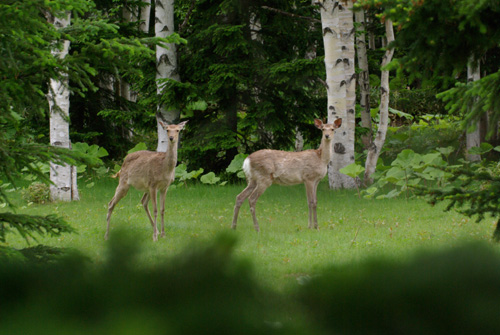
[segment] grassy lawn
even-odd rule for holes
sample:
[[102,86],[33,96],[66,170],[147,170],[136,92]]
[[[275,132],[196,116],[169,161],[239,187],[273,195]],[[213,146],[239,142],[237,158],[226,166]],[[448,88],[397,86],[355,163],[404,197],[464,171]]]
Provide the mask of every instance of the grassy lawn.
[[[222,232],[237,235],[236,256],[249,259],[253,265],[255,275],[264,283],[280,291],[289,288],[306,276],[312,276],[328,265],[356,264],[371,257],[381,255],[398,260],[407,260],[416,250],[445,248],[473,240],[489,240],[494,228],[494,219],[487,219],[480,223],[453,212],[444,212],[442,205],[431,207],[422,200],[412,199],[370,200],[358,198],[355,191],[330,191],[326,182],[322,182],[318,190],[318,215],[319,231],[306,229],[308,208],[303,185],[292,187],[273,186],[266,191],[257,204],[257,213],[261,229],[260,233],[255,233],[247,202],[242,206],[236,232],[230,229],[235,197],[244,188],[244,184],[222,186],[194,185],[178,187],[168,191],[166,207],[166,238],[161,238],[155,244],[152,240],[152,229],[140,202],[142,194],[133,189],[116,207],[111,220],[111,237],[117,230],[123,230],[133,235],[141,249],[139,263],[148,265],[160,262],[179,253],[195,244],[212,239]],[[80,187],[81,201],[77,202],[27,206],[21,199],[15,199],[19,213],[40,214],[56,214],[65,218],[78,232],[54,238],[38,238],[39,242],[53,246],[77,248],[96,263],[102,263],[106,257],[106,244],[105,237],[107,204],[113,196],[117,180],[103,179],[96,182],[93,188]],[[7,241],[14,247],[25,247],[25,242],[18,236],[10,235]]]

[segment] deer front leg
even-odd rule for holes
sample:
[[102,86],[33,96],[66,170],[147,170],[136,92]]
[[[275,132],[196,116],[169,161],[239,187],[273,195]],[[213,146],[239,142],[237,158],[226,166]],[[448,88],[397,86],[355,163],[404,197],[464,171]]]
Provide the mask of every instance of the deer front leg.
[[231,228],[236,230],[238,215],[239,215],[239,211],[242,204],[250,195],[254,190],[256,186],[256,184],[252,182],[250,182],[248,186],[236,197],[236,201],[234,209],[233,219]]
[[318,182],[306,182],[305,185],[306,189],[307,201],[308,201],[309,213],[308,228],[311,229],[313,228],[318,229],[317,216],[317,199],[316,194]]
[[[153,209],[155,213],[156,205],[156,194],[149,191],[150,192],[145,192],[143,196],[141,201],[144,208],[148,217],[153,228],[153,241],[157,241],[158,232],[156,226],[156,216],[155,214],[155,219],[153,222],[153,218],[151,216],[148,206],[149,199],[151,198],[153,205]],[[155,201],[152,200],[154,199]]]
[[165,191],[160,191],[160,206],[161,224],[161,237],[165,237],[164,218],[165,207],[166,195],[168,189],[163,190]]

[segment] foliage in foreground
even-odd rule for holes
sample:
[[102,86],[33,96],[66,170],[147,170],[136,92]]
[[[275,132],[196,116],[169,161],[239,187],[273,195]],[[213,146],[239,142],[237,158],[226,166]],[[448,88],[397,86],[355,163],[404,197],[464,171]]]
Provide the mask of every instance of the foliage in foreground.
[[231,238],[221,237],[213,244],[203,247],[195,247],[163,265],[148,269],[135,267],[136,243],[131,239],[112,239],[107,262],[99,266],[92,267],[85,259],[75,258],[56,264],[41,267],[25,266],[14,263],[0,265],[0,308],[3,312],[0,318],[0,333],[77,334],[108,334],[112,333],[145,334],[217,334],[294,334],[303,333],[302,328],[296,321],[285,320],[281,312],[283,304],[277,296],[258,285],[252,275],[248,262],[234,259],[232,252],[235,240]]
[[471,245],[433,254],[421,254],[406,264],[396,264],[379,259],[375,259],[359,266],[333,267],[308,283],[299,293],[300,299],[305,305],[311,316],[333,334],[391,334],[421,335],[428,334],[492,334],[500,331],[500,319],[496,316],[500,305],[500,256],[490,249],[481,245]]
[[107,334],[111,333],[174,334],[213,333],[234,334],[396,334],[499,333],[500,321],[496,313],[500,306],[500,255],[486,245],[471,245],[432,254],[420,254],[405,264],[376,259],[361,264],[330,268],[313,278],[305,278],[295,293],[286,297],[260,285],[248,262],[233,256],[235,240],[226,234],[207,245],[192,247],[173,259],[153,268],[138,266],[136,243],[131,239],[111,239],[107,261],[95,266],[82,258],[72,257],[60,262],[42,266],[13,262],[0,264],[0,333],[77,334]]

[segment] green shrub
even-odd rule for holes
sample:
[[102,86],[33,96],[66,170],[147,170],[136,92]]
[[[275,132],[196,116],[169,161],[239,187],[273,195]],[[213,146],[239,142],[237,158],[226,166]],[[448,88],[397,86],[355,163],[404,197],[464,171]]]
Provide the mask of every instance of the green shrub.
[[400,152],[405,149],[410,149],[417,153],[424,154],[431,152],[441,147],[453,147],[454,151],[449,157],[452,162],[463,156],[464,143],[461,139],[463,131],[458,123],[454,121],[439,120],[439,123],[421,121],[417,124],[409,126],[397,127],[389,127],[386,139],[381,157],[386,165],[393,161]]
[[403,264],[380,259],[376,259],[360,264],[332,267],[319,276],[311,279],[300,291],[299,296],[309,316],[322,325],[326,330],[325,334],[369,335],[374,334],[396,335],[495,334],[500,333],[500,319],[497,312],[500,307],[500,258],[497,251],[483,245],[466,245],[454,249],[433,253],[422,254]]
[[22,195],[23,199],[30,203],[44,204],[45,203],[50,202],[50,188],[47,184],[39,182],[34,182],[26,189],[22,190]]
[[204,246],[193,246],[178,257],[153,268],[136,265],[137,241],[129,237],[118,239],[116,235],[111,237],[107,262],[92,266],[86,259],[75,256],[60,262],[41,266],[12,263],[0,264],[0,333],[7,334],[235,334],[307,334],[299,323],[300,315],[287,319],[288,303],[276,293],[262,287],[253,276],[248,262],[233,257],[234,239],[227,236],[219,237],[214,243]]

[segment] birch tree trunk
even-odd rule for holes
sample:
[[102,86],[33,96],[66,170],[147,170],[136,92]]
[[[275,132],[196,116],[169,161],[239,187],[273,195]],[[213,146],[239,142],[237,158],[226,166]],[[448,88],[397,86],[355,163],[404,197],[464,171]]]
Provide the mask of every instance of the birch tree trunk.
[[332,123],[336,118],[342,118],[342,126],[336,133],[333,148],[332,160],[329,165],[328,171],[330,188],[354,188],[356,184],[354,179],[339,172],[340,169],[354,162],[355,109],[355,95],[354,46],[354,32],[352,6],[352,1],[337,1],[327,0],[322,3],[321,10],[321,15],[323,38],[325,53],[325,61],[328,105],[328,122]]
[[365,17],[364,10],[355,11],[355,19],[357,23],[357,31],[356,42],[358,66],[361,71],[358,74],[358,82],[360,90],[361,121],[361,127],[368,129],[368,133],[361,137],[365,149],[371,143],[372,135],[372,125],[370,107],[370,87],[368,61],[365,32]]
[[[129,101],[135,101],[136,95],[132,93],[130,89],[130,85],[125,79],[119,78],[117,83],[119,87],[118,88],[118,94],[123,98]],[[133,10],[132,6],[128,6],[128,1],[125,1],[122,9],[122,13],[123,21],[127,23],[135,22],[138,17],[137,13],[137,9]]]
[[[470,132],[466,129],[466,148],[467,152],[466,156],[467,160],[472,161],[480,161],[482,156],[475,154],[469,154],[468,152],[471,148],[480,146],[481,141],[480,120],[474,126],[476,130]],[[472,58],[468,63],[467,70],[467,78],[468,82],[480,80],[480,65],[479,60],[476,64]],[[473,126],[472,124],[468,126]]]
[[[175,44],[169,44],[167,49],[160,46],[156,46],[156,67],[157,71],[156,75],[156,79],[170,79],[179,81],[180,79],[177,68],[177,53]],[[174,0],[156,0],[155,27],[155,36],[165,38],[171,35],[174,31]],[[158,134],[158,142],[157,151],[165,152],[167,148],[167,135],[165,129],[158,123],[161,121],[169,124],[177,122],[180,117],[180,112],[175,109],[168,108],[165,106],[159,105],[156,113]],[[157,94],[160,96],[163,90],[162,85],[157,83]]]
[[[375,171],[379,156],[385,141],[388,125],[389,90],[389,71],[384,68],[391,62],[394,50],[388,47],[383,58],[381,66],[382,70],[381,75],[381,97],[379,109],[379,122],[377,132],[373,142],[369,145],[365,167],[365,174],[364,179],[366,184],[370,184],[374,181],[370,177]],[[392,21],[386,18],[385,27],[388,46],[394,40],[394,34]]]
[[[49,91],[47,95],[50,112],[50,139],[51,145],[71,149],[71,144],[69,134],[69,110],[70,104],[67,74],[60,80],[51,79],[49,83]],[[53,183],[50,187],[51,199],[54,201],[68,201],[79,200],[79,195],[77,185],[77,176],[76,167],[67,165],[61,165],[50,163],[50,179]],[[70,12],[66,17],[62,18],[53,17],[48,19],[56,28],[66,28],[70,23]],[[68,54],[70,43],[68,40],[64,40],[61,49],[53,48],[52,54],[62,59]]]
[[147,34],[149,31],[150,22],[151,10],[151,0],[142,0],[143,4],[143,5],[140,9],[140,11],[139,18],[141,22],[140,25],[141,31],[142,31]]

